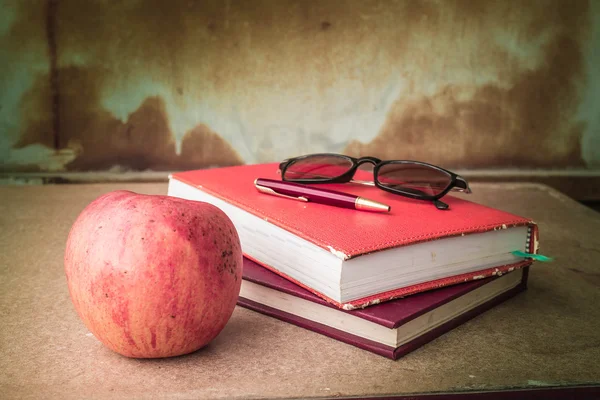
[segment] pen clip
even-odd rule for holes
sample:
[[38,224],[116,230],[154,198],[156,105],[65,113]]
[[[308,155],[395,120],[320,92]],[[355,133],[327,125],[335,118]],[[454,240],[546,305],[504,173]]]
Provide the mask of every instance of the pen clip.
[[307,198],[302,196],[298,197],[290,196],[281,194],[274,191],[273,189],[262,186],[255,184],[255,187],[261,192],[272,195],[285,198],[299,201],[308,202]]

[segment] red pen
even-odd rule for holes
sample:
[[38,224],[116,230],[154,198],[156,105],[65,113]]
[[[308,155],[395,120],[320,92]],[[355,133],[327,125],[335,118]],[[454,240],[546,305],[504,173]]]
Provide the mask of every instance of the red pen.
[[262,178],[257,178],[254,182],[255,186],[260,192],[285,198],[290,199],[307,202],[313,202],[327,205],[359,210],[379,212],[389,212],[392,207],[372,200],[346,193],[325,189],[321,189],[310,186],[289,182]]

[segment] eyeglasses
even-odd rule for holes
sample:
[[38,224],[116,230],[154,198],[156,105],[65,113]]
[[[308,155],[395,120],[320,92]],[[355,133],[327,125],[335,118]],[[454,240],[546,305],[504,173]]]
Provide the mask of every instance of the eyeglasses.
[[[284,160],[278,167],[283,180],[300,183],[345,183],[349,182],[374,186],[386,191],[414,199],[433,201],[436,207],[443,210],[450,207],[439,199],[451,191],[457,191],[471,193],[468,183],[465,179],[454,173],[437,166],[418,161],[398,160],[383,161],[374,157],[366,157],[356,158],[339,154],[325,153],[300,156]],[[374,165],[373,173],[374,181],[355,180],[354,178],[359,166],[366,163]]]

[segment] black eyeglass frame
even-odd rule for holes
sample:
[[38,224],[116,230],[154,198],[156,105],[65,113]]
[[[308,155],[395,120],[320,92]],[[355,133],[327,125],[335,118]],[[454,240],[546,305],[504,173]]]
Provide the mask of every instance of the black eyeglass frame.
[[[283,161],[279,164],[279,170],[281,174],[282,180],[300,183],[345,183],[352,182],[353,177],[360,165],[367,163],[374,165],[373,174],[374,177],[373,182],[375,186],[382,190],[414,199],[421,200],[427,200],[436,202],[436,208],[445,209],[449,207],[438,200],[452,190],[459,191],[466,193],[472,193],[468,183],[464,178],[452,172],[441,167],[423,162],[411,160],[381,160],[375,157],[368,156],[357,158],[341,154],[333,153],[316,153],[290,158]],[[450,183],[444,190],[435,195],[419,194],[404,190],[387,187],[380,182],[378,178],[379,171],[382,167],[391,164],[413,164],[422,166],[437,170],[447,174],[450,178]],[[333,178],[285,179],[285,172],[293,163],[312,157],[335,157],[344,159],[351,162],[352,166],[348,171],[341,175]]]

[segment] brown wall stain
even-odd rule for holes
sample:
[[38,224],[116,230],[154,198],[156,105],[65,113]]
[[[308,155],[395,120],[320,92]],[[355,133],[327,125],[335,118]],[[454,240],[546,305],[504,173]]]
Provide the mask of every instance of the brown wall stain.
[[[158,1],[153,4],[124,4],[114,7],[107,3],[90,2],[84,7],[77,1],[48,0],[46,4],[23,4],[17,8],[17,19],[10,32],[1,39],[14,48],[13,53],[37,54],[48,59],[48,74],[36,74],[33,85],[22,97],[19,103],[21,134],[12,147],[18,150],[31,145],[41,145],[51,149],[56,148],[75,152],[78,156],[75,160],[65,165],[65,169],[75,171],[119,169],[153,170],[171,170],[243,164],[235,150],[217,134],[201,123],[184,135],[179,156],[175,150],[175,140],[169,127],[164,102],[160,97],[150,96],[122,122],[101,106],[101,95],[111,84],[109,78],[121,61],[114,59],[113,50],[124,42],[136,60],[162,60],[163,67],[176,64],[178,50],[177,46],[185,32],[182,26],[187,14],[201,3],[190,2],[182,8]],[[65,55],[79,50],[98,62],[87,65],[74,66],[64,62]],[[41,168],[35,164],[2,167],[19,171],[37,171]],[[31,38],[35,29],[28,21],[45,30],[45,42]],[[143,46],[136,40],[126,40],[139,33],[146,35]],[[203,6],[203,13],[210,9]],[[125,55],[121,60],[128,61]],[[171,33],[164,29],[170,27]]]
[[201,124],[185,134],[182,141],[182,151],[177,163],[177,168],[192,169],[201,166],[222,165],[239,165],[244,163],[235,150],[217,134],[204,124]]
[[[34,2],[18,7],[18,19],[9,35],[0,38],[0,44],[9,43],[15,55],[42,54],[47,58],[47,73],[34,70],[35,82],[20,100],[21,130],[15,148],[38,144],[54,149],[75,151],[78,156],[64,167],[69,170],[144,169],[164,170],[244,163],[238,152],[243,144],[226,141],[215,126],[203,121],[174,133],[171,127],[178,120],[166,110],[196,112],[194,104],[209,104],[216,112],[235,106],[251,121],[262,118],[262,111],[304,95],[306,110],[330,107],[331,93],[346,87],[358,88],[352,96],[377,103],[367,94],[385,90],[385,83],[399,76],[406,82],[374,140],[352,137],[344,152],[354,155],[372,155],[384,158],[412,158],[453,167],[566,167],[583,165],[580,140],[585,124],[576,120],[581,86],[585,84],[583,49],[589,27],[588,1],[508,2],[456,0],[438,3],[423,1],[367,1],[312,2],[292,0],[228,1],[172,1],[86,2],[85,7],[77,0],[48,0],[44,7]],[[528,48],[525,56],[497,41],[505,35]],[[143,91],[142,101],[124,101],[120,119],[115,116],[121,96],[135,98],[136,91]],[[271,139],[245,125],[244,134],[256,135],[247,142],[264,143]],[[285,126],[282,132],[310,132],[306,127]],[[356,111],[350,108],[340,111],[340,119]],[[181,143],[181,155],[175,153],[177,134]],[[45,22],[42,43],[38,26]],[[224,111],[214,119],[232,117]],[[428,93],[430,80],[436,90]]]
[[[163,100],[157,97],[147,98],[138,109],[131,113],[124,123],[101,107],[99,94],[103,84],[104,71],[70,67],[58,69],[59,83],[61,90],[59,123],[62,128],[60,134],[65,146],[78,153],[78,157],[66,166],[68,170],[78,171],[93,170],[107,170],[113,168],[141,170],[151,169],[158,170],[171,170],[183,168],[198,168],[216,165],[238,165],[243,163],[235,151],[216,134],[201,124],[186,135],[182,145],[182,155],[177,155],[175,149],[175,141],[170,131]],[[26,124],[28,128],[16,147],[24,147],[38,142],[52,147],[50,132],[54,116],[50,113],[34,113]],[[35,108],[41,99],[47,100],[50,88],[48,77],[43,74],[25,97],[26,108]]]
[[[344,151],[355,156],[371,155],[386,159],[402,158],[421,160],[459,168],[498,167],[562,167],[583,165],[580,141],[585,124],[574,120],[580,100],[579,90],[585,79],[582,50],[589,25],[586,2],[554,2],[552,6],[536,7],[533,14],[522,9],[524,16],[536,15],[526,28],[529,37],[536,37],[552,28],[552,38],[543,48],[543,60],[538,68],[516,72],[512,66],[506,75],[511,85],[489,84],[478,86],[446,84],[434,95],[411,99],[399,98],[393,106],[379,135],[369,143],[351,142]],[[475,15],[484,23],[483,15],[492,15],[499,21],[515,22],[502,13],[484,9],[490,2],[456,2],[471,16]],[[498,50],[494,54],[500,58],[509,58],[505,51]],[[511,65],[509,59],[497,65]]]

